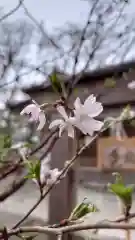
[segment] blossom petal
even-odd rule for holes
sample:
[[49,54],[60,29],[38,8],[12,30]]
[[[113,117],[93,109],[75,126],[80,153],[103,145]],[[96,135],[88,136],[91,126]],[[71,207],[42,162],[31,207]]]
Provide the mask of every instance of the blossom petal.
[[50,125],[49,124],[49,129],[51,129],[58,126],[62,125],[64,121],[61,119],[57,119],[53,121],[52,121]]
[[128,88],[132,90],[133,89],[135,89],[135,81],[134,80],[130,82],[129,82],[127,86]]
[[40,180],[42,184],[45,180],[47,174],[49,173],[50,169],[49,163],[51,159],[51,153],[48,153],[46,157],[42,160],[40,170]]
[[40,180],[42,184],[43,184],[45,180],[47,175],[48,175],[50,170],[49,165],[45,164],[47,165],[44,166],[43,167],[41,163],[40,174]]
[[39,117],[39,124],[37,130],[41,130],[44,126],[46,122],[46,118],[44,113],[42,110],[39,114],[38,119]]
[[61,172],[61,171],[58,170],[58,168],[54,168],[56,169],[50,170],[50,178],[47,179],[47,185],[51,185],[52,184],[56,181]]
[[92,103],[92,100],[91,102],[89,101],[85,102],[84,107],[86,113],[92,118],[97,116],[103,111],[103,107],[101,103],[97,102],[94,102],[94,99]]
[[84,134],[87,134],[86,128],[85,128],[84,124],[81,123],[83,122],[75,121],[77,122],[73,124]]
[[83,122],[83,126],[84,124],[87,131],[87,133],[91,136],[92,136],[94,131],[100,131],[103,125],[103,122],[90,118],[91,119],[87,119],[87,120]]
[[94,131],[99,131],[103,125],[103,123],[94,119],[93,119],[89,117],[85,117],[87,118],[80,122],[79,121],[75,124],[78,129],[84,133],[82,134],[86,134],[84,135],[89,134],[91,136],[93,136]]
[[90,121],[91,120],[82,122],[83,129],[85,130],[86,134],[90,134],[88,135],[93,136],[94,131],[93,126],[94,125],[91,125]]
[[89,96],[88,96],[84,103],[84,105],[88,105],[87,104],[89,105],[91,102],[92,104],[96,102],[96,97],[92,94]]
[[74,129],[72,125],[69,125],[68,128],[68,136],[74,139]]
[[37,109],[37,106],[34,104],[30,104],[28,105],[21,111],[20,115],[28,114],[32,112],[36,109]]
[[64,122],[60,125],[59,136],[60,138],[62,134],[66,127],[66,123]]
[[50,151],[47,155],[42,161],[43,164],[48,164],[51,160],[51,154]]
[[55,108],[57,108],[57,110],[66,121],[68,118],[68,116],[63,106],[59,105]]
[[82,107],[81,101],[79,97],[77,97],[74,103],[75,110],[76,109],[78,109]]

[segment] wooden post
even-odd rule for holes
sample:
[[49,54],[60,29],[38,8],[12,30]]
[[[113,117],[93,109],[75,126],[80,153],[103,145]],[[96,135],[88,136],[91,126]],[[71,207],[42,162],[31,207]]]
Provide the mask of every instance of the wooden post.
[[[49,224],[53,224],[58,223],[62,220],[68,217],[76,203],[76,172],[74,168],[72,168],[68,173],[66,177],[58,184],[55,187],[51,192],[50,194],[49,203]],[[51,168],[55,168],[62,169],[64,165],[65,161],[69,160],[74,150],[74,146],[73,141],[68,138],[66,134],[64,134],[57,142],[53,149],[52,154]],[[64,240],[71,240],[71,235],[67,234],[64,236]],[[49,239],[51,240],[56,238],[50,236]]]

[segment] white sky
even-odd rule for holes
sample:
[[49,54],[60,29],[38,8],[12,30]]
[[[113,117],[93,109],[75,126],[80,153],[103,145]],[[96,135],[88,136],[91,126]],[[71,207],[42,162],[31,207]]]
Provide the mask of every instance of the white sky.
[[[25,0],[25,4],[34,17],[36,17],[39,21],[43,20],[47,29],[51,31],[54,27],[58,27],[61,26],[68,21],[75,22],[79,22],[81,23],[85,18],[86,20],[86,15],[88,11],[87,5],[88,7],[88,5],[87,1],[79,0],[67,0],[69,1],[63,0],[56,0],[58,1],[50,0]],[[8,11],[13,8],[14,5],[15,7],[18,1],[16,0],[1,0],[0,2],[0,6],[2,6],[5,10],[5,12]],[[24,15],[23,11],[19,10],[14,16],[14,17],[19,18],[23,16]]]
[[[89,9],[88,6],[88,2],[84,0],[32,0],[24,0],[25,4],[28,9],[32,14],[39,22],[43,20],[46,29],[51,32],[55,28],[62,26],[67,22],[74,22],[79,24],[83,24],[84,20],[86,21],[86,17]],[[0,0],[0,7],[2,7],[5,13],[9,11],[14,7],[17,5],[18,1],[16,0]],[[24,13],[23,9],[21,9],[14,14],[12,18],[17,20],[24,17]],[[131,12],[135,12],[135,0],[131,0],[130,2],[129,11]],[[29,81],[34,78],[33,75],[27,77],[25,83],[31,82]]]
[[[63,0],[56,0],[58,1],[50,0],[24,0],[25,4],[34,17],[35,17],[39,20],[43,20],[45,23],[45,25],[48,30],[52,30],[54,27],[58,27],[61,26],[68,21],[73,22],[77,22],[82,23],[85,18],[86,20],[86,15],[88,11],[88,4],[87,0],[67,0],[69,1]],[[16,0],[2,0],[0,1],[0,5],[5,11],[5,12],[10,10],[11,9],[16,5],[18,1]],[[130,4],[129,9],[130,12],[135,12],[135,1],[133,0],[129,0]],[[19,18],[23,16],[24,15],[23,11],[19,10],[14,16],[15,18]],[[123,1],[125,0],[121,0],[119,1]]]

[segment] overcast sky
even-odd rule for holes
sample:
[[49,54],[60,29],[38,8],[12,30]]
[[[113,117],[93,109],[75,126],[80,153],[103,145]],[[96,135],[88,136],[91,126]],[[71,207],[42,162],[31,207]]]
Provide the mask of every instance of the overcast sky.
[[[68,21],[82,23],[85,18],[86,20],[86,15],[88,11],[88,4],[87,0],[67,0],[69,1],[63,0],[55,0],[57,1],[51,0],[24,0],[25,4],[30,11],[33,15],[35,17],[39,20],[44,20],[46,26],[48,30],[52,30],[53,27],[57,27],[62,25]],[[18,1],[16,0],[1,0],[0,2],[0,6],[4,8],[5,12],[11,9],[16,5]],[[134,12],[135,10],[135,1],[133,0],[129,0],[130,4],[129,8],[130,12]],[[13,16],[17,18],[23,16],[23,11],[19,10],[19,11]],[[121,0],[119,1],[123,1],[125,0]]]
[[[87,1],[79,0],[67,0],[69,1],[63,0],[56,0],[58,1],[50,0],[25,0],[25,4],[29,10],[33,15],[35,17],[39,20],[43,20],[45,23],[45,25],[48,30],[52,30],[52,28],[61,26],[62,25],[68,21],[81,22],[85,19],[86,19],[86,15],[88,11],[87,5],[88,7],[88,5]],[[16,5],[18,1],[16,0],[1,0],[0,2],[0,6],[4,7],[5,12],[11,9]],[[16,18],[23,16],[23,11],[19,10],[14,16]]]
[[[28,9],[32,14],[39,22],[42,20],[44,21],[45,27],[50,32],[55,28],[62,26],[67,22],[73,22],[81,24],[83,24],[84,20],[86,20],[86,17],[89,9],[87,0],[24,0],[25,4]],[[0,7],[2,7],[5,13],[9,11],[14,7],[17,5],[18,1],[16,0],[0,0]],[[23,9],[19,9],[12,17],[12,19],[16,19],[16,20],[24,17],[24,13]],[[135,12],[135,0],[131,0],[133,1],[130,1],[129,12]],[[33,79],[33,75],[30,75],[28,81],[28,77],[27,76],[26,82],[30,82],[31,80],[29,79]],[[40,77],[39,80],[37,81],[40,81]]]

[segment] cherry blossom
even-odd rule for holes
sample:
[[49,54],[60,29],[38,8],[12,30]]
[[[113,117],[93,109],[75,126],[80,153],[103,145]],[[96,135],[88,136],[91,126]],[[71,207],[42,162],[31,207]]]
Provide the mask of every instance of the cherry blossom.
[[96,117],[103,111],[103,107],[101,103],[100,102],[96,102],[96,97],[93,96],[95,95],[91,95],[85,100],[84,104],[82,104],[79,97],[75,100],[74,105],[75,109],[74,110],[74,116],[76,120],[74,124],[75,126],[81,130],[84,134],[88,134],[91,136],[93,135],[94,131],[98,131],[102,128],[103,124],[103,122],[99,121],[94,119],[94,117]]
[[50,185],[54,182],[55,182],[57,178],[61,172],[57,169],[59,168],[52,169],[51,170],[49,165],[51,158],[51,153],[49,153],[41,163],[40,174],[40,180],[41,184]]
[[135,88],[135,81],[134,80],[130,82],[129,82],[127,86],[129,89],[134,90]]
[[64,119],[57,119],[53,121],[52,122],[49,127],[49,129],[51,129],[55,127],[59,127],[59,136],[60,138],[64,130],[67,130],[68,134],[69,137],[74,138],[74,130],[73,123],[75,122],[75,118],[71,117],[68,117],[68,116],[64,108],[64,107],[59,105],[58,107],[57,105],[57,110],[63,118]]
[[97,102],[96,101],[96,97],[95,97],[92,95],[91,95],[85,100],[84,104],[81,103],[80,98],[77,98],[74,103],[74,105],[75,109],[73,110],[74,114],[74,116],[72,117],[68,116],[63,106],[57,106],[57,110],[61,115],[63,119],[59,119],[55,120],[51,123],[49,127],[50,129],[54,127],[58,126],[60,130],[59,131],[59,136],[61,136],[63,131],[66,130],[67,130],[68,134],[69,137],[74,138],[74,129],[75,127],[79,129],[86,135],[88,134],[91,136],[93,135],[94,131],[98,131],[102,128],[103,124],[103,122],[95,120],[94,117],[96,117],[103,111],[103,107],[101,103]]
[[50,153],[42,160],[40,170],[40,180],[42,184],[44,183],[46,178],[49,173],[50,169],[49,163],[51,159],[51,153]]
[[46,120],[44,112],[41,110],[39,105],[35,103],[33,103],[28,105],[21,111],[20,115],[21,114],[22,115],[26,114],[30,116],[29,121],[34,121],[38,123],[39,123],[37,130],[41,130],[44,127]]
[[55,168],[55,169],[50,170],[48,178],[46,180],[46,185],[50,185],[54,183],[57,179],[58,177],[61,173],[62,172],[57,169],[59,168]]

